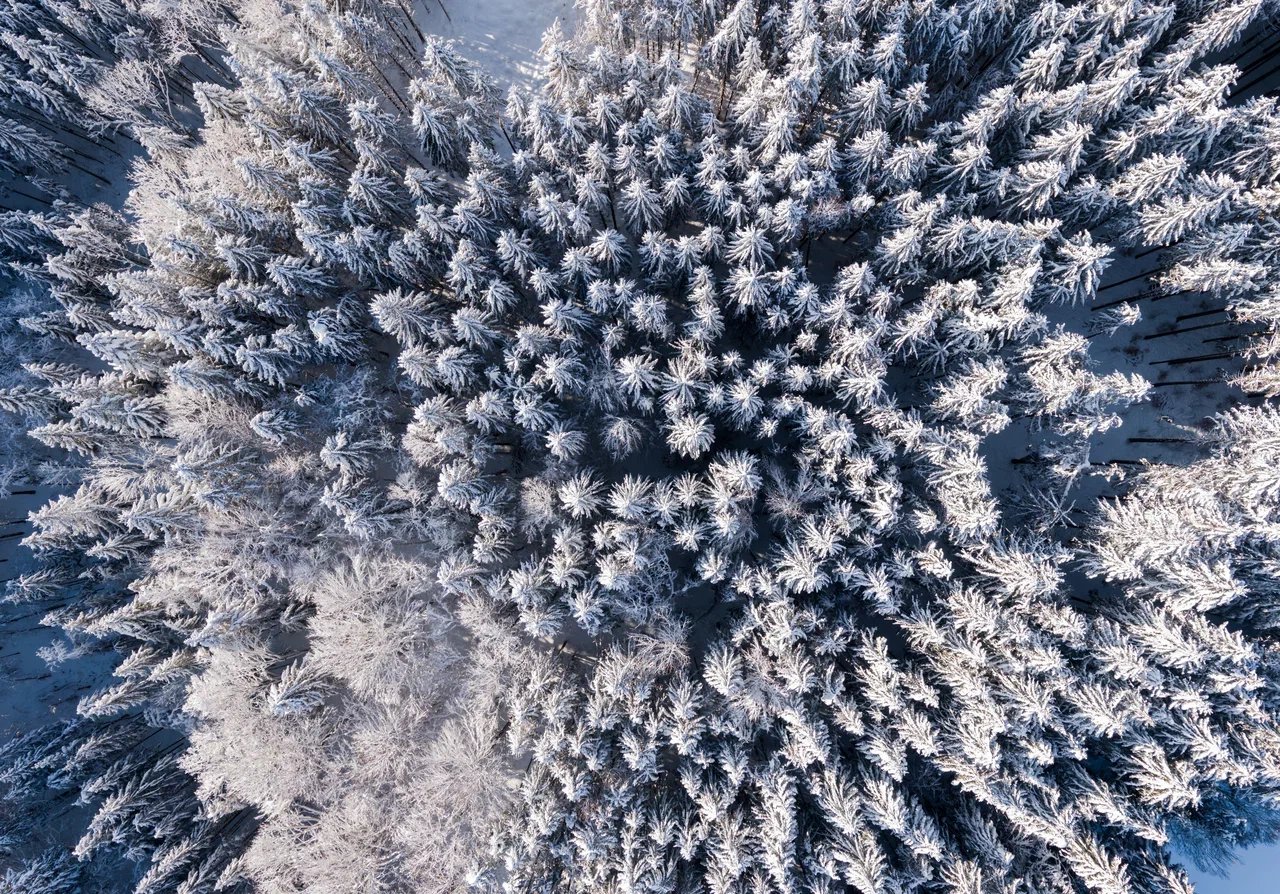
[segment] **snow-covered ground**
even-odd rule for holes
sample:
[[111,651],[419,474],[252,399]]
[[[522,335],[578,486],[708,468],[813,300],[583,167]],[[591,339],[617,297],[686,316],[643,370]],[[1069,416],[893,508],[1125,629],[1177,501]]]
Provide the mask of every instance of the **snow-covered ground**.
[[460,50],[494,77],[503,90],[512,85],[529,83],[537,73],[536,55],[544,32],[558,19],[567,34],[572,30],[576,13],[573,0],[438,0],[418,0],[415,17],[418,25],[425,32],[456,40]]
[[1240,854],[1240,862],[1233,867],[1226,876],[1214,876],[1189,868],[1189,872],[1198,894],[1273,894],[1280,886],[1280,843],[1269,846],[1249,849]]
[[[67,642],[60,632],[40,625],[41,618],[54,606],[47,602],[24,604],[0,604],[0,743],[40,725],[74,717],[78,699],[107,678],[115,661],[115,655],[100,649],[77,655],[50,668],[39,652],[55,642]],[[22,546],[20,534],[24,536],[32,529],[25,519],[27,513],[43,505],[57,494],[49,488],[39,488],[35,495],[14,495],[0,501],[0,536],[0,567],[5,581],[33,569],[35,563],[29,550]]]

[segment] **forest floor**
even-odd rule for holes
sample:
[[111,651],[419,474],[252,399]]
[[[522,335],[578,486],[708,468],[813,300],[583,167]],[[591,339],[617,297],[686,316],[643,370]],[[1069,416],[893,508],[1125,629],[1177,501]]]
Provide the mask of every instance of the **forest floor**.
[[567,35],[572,33],[577,14],[572,0],[440,0],[418,0],[415,10],[415,22],[424,32],[455,40],[460,51],[468,59],[476,63],[495,79],[503,94],[511,86],[531,84],[538,74],[537,54],[544,33],[558,20]]

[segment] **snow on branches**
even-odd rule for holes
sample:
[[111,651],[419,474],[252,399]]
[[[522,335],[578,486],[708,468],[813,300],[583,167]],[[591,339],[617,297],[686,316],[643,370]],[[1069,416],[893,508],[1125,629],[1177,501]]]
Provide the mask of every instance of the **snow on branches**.
[[[1276,103],[1253,72],[1275,40],[1272,2],[927,4],[922,2],[585,0],[577,32],[547,31],[539,83],[506,94],[452,43],[421,33],[411,3],[292,4],[250,0],[144,34],[166,47],[179,110],[117,110],[144,148],[122,207],[10,209],[0,244],[35,292],[19,323],[37,350],[0,390],[0,406],[53,455],[76,457],[23,541],[40,563],[7,584],[13,604],[32,604],[78,648],[113,647],[116,679],[83,695],[75,719],[12,739],[0,769],[8,800],[25,808],[72,791],[94,811],[75,853],[98,879],[110,846],[146,866],[137,890],[479,891],[1076,892],[1166,894],[1190,887],[1168,845],[1213,862],[1280,829],[1280,666],[1275,661],[1276,473]],[[130,69],[90,90],[114,24],[81,19],[75,28],[13,27],[2,44],[61,93],[105,115]],[[1190,385],[1226,403],[1207,426],[1124,443],[1188,446],[1188,453],[1103,459],[1165,387]],[[1199,331],[1206,316],[1226,315],[1217,349],[1159,363],[1227,361],[1220,380],[1147,379],[1139,345]],[[0,144],[15,183],[64,175],[53,137],[24,124]],[[29,841],[4,884],[67,891],[73,866]],[[1167,331],[1141,328],[1171,307],[1184,311]]]

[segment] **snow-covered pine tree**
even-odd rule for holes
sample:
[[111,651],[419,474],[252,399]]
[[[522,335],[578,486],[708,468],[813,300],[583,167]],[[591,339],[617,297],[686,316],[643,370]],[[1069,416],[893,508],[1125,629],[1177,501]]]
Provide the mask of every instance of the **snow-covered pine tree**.
[[[587,0],[579,34],[547,33],[543,85],[512,92],[499,122],[492,84],[447,43],[425,38],[420,68],[399,53],[417,45],[394,6],[284,7],[265,0],[240,7],[222,83],[192,88],[205,120],[193,147],[154,138],[123,226],[68,228],[68,251],[45,249],[60,223],[24,216],[60,310],[29,317],[30,329],[83,346],[100,364],[69,373],[41,366],[48,389],[5,392],[48,444],[85,455],[84,484],[39,513],[31,542],[50,562],[14,584],[14,596],[60,594],[49,621],[120,645],[120,683],[85,698],[80,722],[22,745],[15,777],[29,787],[43,756],[119,722],[136,754],[83,783],[87,798],[104,796],[80,852],[115,837],[150,862],[149,885],[196,888],[215,877],[263,890],[584,890],[1185,891],[1170,840],[1212,859],[1275,833],[1275,712],[1267,596],[1270,409],[1224,415],[1203,462],[1118,480],[1117,462],[1096,467],[1092,451],[1153,388],[1092,358],[1152,307],[1228,313],[1253,330],[1238,383],[1271,392],[1275,106],[1251,73],[1273,38],[1270,2],[959,5]],[[1090,523],[1072,505],[1116,496]],[[55,785],[74,788],[87,770],[72,760]],[[130,735],[166,731],[141,751]]]

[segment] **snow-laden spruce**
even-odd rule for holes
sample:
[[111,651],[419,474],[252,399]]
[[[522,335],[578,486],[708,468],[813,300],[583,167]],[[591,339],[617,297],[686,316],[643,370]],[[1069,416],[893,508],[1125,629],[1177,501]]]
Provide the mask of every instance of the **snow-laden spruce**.
[[[141,863],[136,890],[695,892],[1187,892],[1170,845],[1211,864],[1276,833],[1280,756],[1277,649],[1276,312],[1277,107],[1259,92],[1277,13],[1272,3],[729,3],[585,2],[581,34],[547,34],[543,85],[500,98],[487,77],[439,39],[415,41],[402,6],[261,3],[240,3],[222,36],[230,78],[191,88],[204,122],[191,141],[150,139],[125,209],[15,213],[39,238],[24,268],[58,303],[25,324],[68,345],[2,396],[46,446],[83,456],[82,484],[37,512],[29,544],[45,564],[8,585],[82,646],[100,640],[121,652],[116,680],[82,699],[78,719],[12,740],[1,777],[29,816],[67,791],[95,807],[70,863],[25,829],[8,887],[52,892],[111,876],[111,848]],[[1154,391],[1153,383],[1089,359],[1161,301],[1239,321],[1222,355],[1233,380],[1195,386],[1235,404],[1200,435],[1202,456],[1184,466],[1094,455]]]

